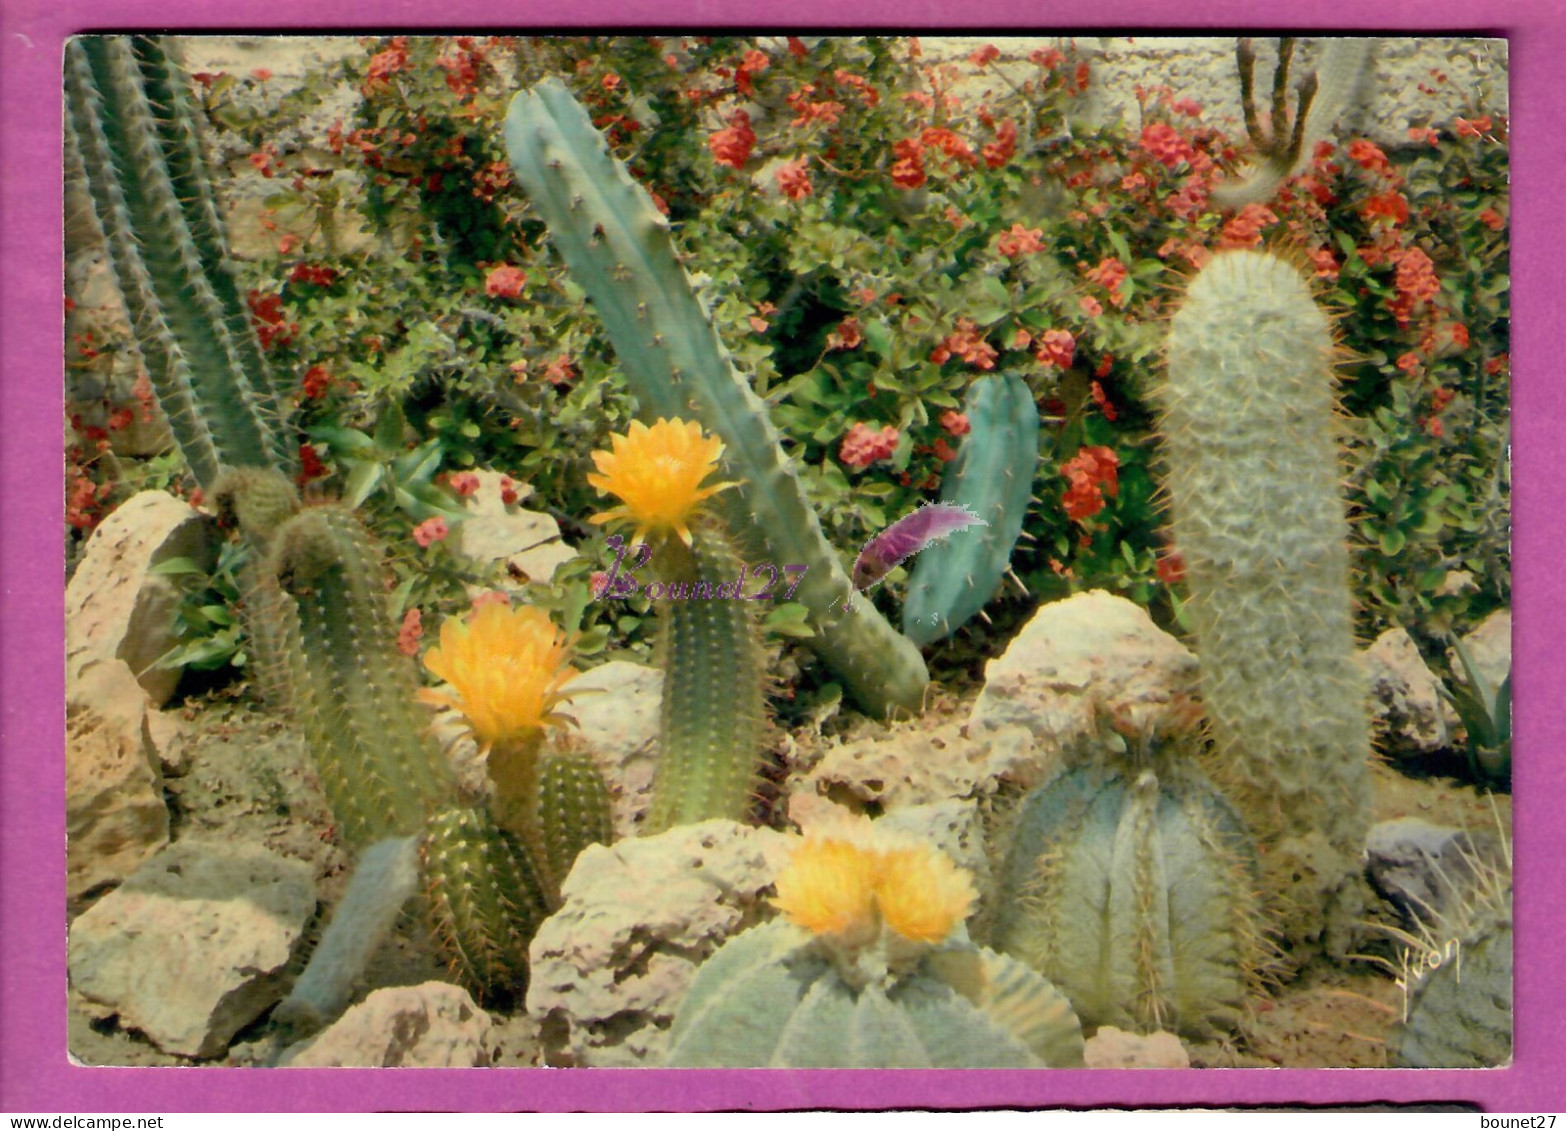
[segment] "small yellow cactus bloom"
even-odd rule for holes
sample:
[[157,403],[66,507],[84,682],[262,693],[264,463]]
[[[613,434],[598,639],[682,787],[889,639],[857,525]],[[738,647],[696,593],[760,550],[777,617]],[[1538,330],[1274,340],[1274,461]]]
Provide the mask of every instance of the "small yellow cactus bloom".
[[853,943],[866,943],[879,934],[881,925],[910,941],[932,944],[941,943],[970,912],[977,894],[967,874],[936,848],[916,843],[869,847],[848,840],[811,838],[802,843],[776,880],[777,894],[774,903],[789,921],[814,933]]
[[691,545],[690,523],[703,500],[734,484],[726,482],[703,487],[701,482],[716,470],[724,446],[718,438],[704,436],[698,422],[660,419],[651,427],[633,420],[626,435],[611,434],[612,452],[596,451],[591,454],[600,474],[588,474],[588,482],[600,492],[617,497],[624,504],[589,519],[596,524],[624,521],[635,523],[635,541],[646,541],[648,536],[672,532],[687,545]]
[[934,944],[943,941],[970,912],[977,895],[968,873],[943,853],[932,847],[922,846],[890,850],[881,855],[877,896],[881,913],[888,928],[913,941]]
[[568,720],[554,709],[572,694],[563,687],[580,673],[570,665],[570,642],[541,609],[490,601],[475,608],[464,618],[448,618],[441,626],[439,643],[424,654],[424,666],[450,686],[451,692],[426,688],[417,694],[421,702],[453,708],[465,716],[475,738],[486,751],[498,742],[527,738],[545,726],[559,726]]

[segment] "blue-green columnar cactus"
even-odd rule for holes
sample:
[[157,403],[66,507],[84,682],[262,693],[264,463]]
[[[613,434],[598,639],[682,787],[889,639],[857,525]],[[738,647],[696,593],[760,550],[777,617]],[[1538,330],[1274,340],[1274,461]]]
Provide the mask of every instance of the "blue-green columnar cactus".
[[854,590],[838,556],[827,543],[763,403],[739,373],[695,293],[669,239],[666,221],[620,162],[613,158],[584,110],[560,82],[549,79],[514,99],[506,124],[507,147],[518,183],[525,189],[572,274],[591,298],[646,422],[660,418],[698,421],[725,443],[725,470],[738,480],[738,489],[715,501],[715,510],[738,539],[751,536],[768,548],[773,564],[805,566],[795,598],[809,608],[815,634],[808,642],[870,712],[919,711],[928,675],[916,646],[892,629],[869,602],[852,600]]
[[1348,536],[1335,425],[1334,342],[1328,317],[1314,301],[1304,275],[1287,261],[1261,251],[1220,251],[1195,277],[1171,322],[1167,344],[1168,378],[1159,392],[1165,480],[1173,541],[1186,562],[1187,614],[1201,663],[1201,692],[1229,792],[1260,838],[1266,885],[1282,914],[1283,935],[1301,958],[1322,939],[1336,956],[1347,950],[1364,899],[1360,859],[1369,822],[1370,734],[1363,681],[1355,662]]
[[1019,811],[1000,884],[992,945],[1037,969],[1065,992],[1084,1023],[1147,1031],[1169,1030],[1203,1038],[1233,1030],[1266,953],[1255,853],[1242,823],[1216,790],[1194,771],[1167,759],[1160,766],[1098,765],[1072,768],[1029,794]]
[[229,260],[223,222],[204,161],[197,121],[183,74],[162,39],[83,35],[68,42],[65,55],[67,169],[82,180],[92,201],[92,218],[102,233],[113,271],[157,396],[185,460],[199,483],[210,490],[223,467],[266,467],[290,471],[293,457],[281,423],[283,399],[255,336]]
[[955,533],[922,551],[911,573],[903,615],[903,631],[920,646],[946,637],[983,608],[1006,572],[1023,525],[1039,460],[1039,415],[1030,390],[1017,374],[980,377],[970,388],[963,407],[972,428],[942,484],[941,501],[965,506],[985,523]]
[[778,904],[787,919],[751,929],[729,942],[701,967],[670,1028],[670,1067],[1052,1067],[1081,1065],[1084,1052],[1080,1026],[1062,994],[1023,963],[968,944],[962,922],[974,895],[965,875],[937,852],[923,845],[868,847],[843,841],[805,841],[778,880]]

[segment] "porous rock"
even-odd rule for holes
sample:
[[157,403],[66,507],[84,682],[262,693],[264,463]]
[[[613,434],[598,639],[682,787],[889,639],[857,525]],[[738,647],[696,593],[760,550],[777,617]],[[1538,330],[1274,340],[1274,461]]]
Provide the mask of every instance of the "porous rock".
[[1431,923],[1438,921],[1453,898],[1460,895],[1475,875],[1475,863],[1504,854],[1504,848],[1494,833],[1470,833],[1458,828],[1436,825],[1417,818],[1399,818],[1378,823],[1371,828],[1366,841],[1366,871],[1377,890],[1412,921]]
[[567,686],[574,696],[562,710],[579,722],[579,734],[591,750],[610,787],[614,829],[617,837],[634,836],[644,818],[650,803],[653,776],[657,760],[663,675],[660,670],[625,661],[612,661],[585,672]]
[[215,522],[183,501],[161,491],[146,491],[133,496],[106,518],[93,533],[65,592],[67,680],[77,677],[88,664],[113,658],[125,661],[155,707],[170,699],[182,673],[177,669],[157,669],[152,665],[175,644],[174,621],[181,594],[173,579],[152,574],[153,567],[171,558],[186,557],[205,570],[216,561],[217,543]]
[[68,967],[72,986],[99,1016],[117,1015],[124,1027],[141,1031],[163,1051],[194,1057],[219,1056],[233,1036],[283,996],[284,972],[317,905],[311,868],[260,848],[182,840],[155,856],[71,924]]
[[1368,685],[1372,721],[1380,748],[1390,756],[1405,758],[1428,755],[1447,747],[1452,739],[1445,719],[1446,709],[1439,692],[1439,682],[1424,660],[1411,636],[1403,628],[1393,628],[1383,633],[1357,657]]
[[468,514],[454,529],[452,543],[457,552],[477,562],[489,563],[504,561],[514,577],[520,572],[519,581],[531,580],[547,582],[560,564],[575,557],[576,551],[562,541],[558,523],[549,515],[520,508],[503,500],[506,489],[516,492],[517,500],[532,492],[531,488],[517,483],[501,473],[482,470],[470,473],[477,476],[479,487],[463,502]]
[[[1511,643],[1512,629],[1512,618],[1509,610],[1501,609],[1491,614],[1463,639],[1464,646],[1481,678],[1493,688],[1497,688],[1510,674],[1512,663]],[[1461,673],[1463,669],[1455,653],[1451,658],[1453,672]]]
[[985,685],[970,714],[970,731],[1012,725],[1023,727],[1042,740],[1068,746],[1097,733],[1099,712],[1107,711],[1146,724],[1165,717],[1178,721],[1188,717],[1196,691],[1197,659],[1182,643],[1155,626],[1144,609],[1118,596],[1097,589],[1041,607],[999,658],[986,665]]
[[790,838],[772,830],[713,820],[607,846],[592,845],[583,851],[562,887],[562,908],[542,924],[531,945],[527,1010],[540,1021],[546,1064],[586,1066],[660,1065],[666,1049],[667,1029],[701,962],[734,934],[770,916],[765,900],[777,869],[785,862]]
[[285,1067],[382,1067],[447,1068],[488,1067],[490,1060],[487,1043],[492,1021],[464,989],[439,981],[420,985],[380,989],[372,993],[317,1036],[288,1050],[280,1063]]
[[1171,1033],[1163,1031],[1142,1035],[1126,1032],[1112,1026],[1103,1026],[1086,1042],[1084,1055],[1087,1068],[1190,1068],[1189,1056],[1177,1037]]
[[68,686],[66,750],[67,893],[72,899],[103,884],[123,879],[169,842],[169,814],[163,796],[162,775],[149,743],[147,698],[128,667],[117,659],[94,662]]

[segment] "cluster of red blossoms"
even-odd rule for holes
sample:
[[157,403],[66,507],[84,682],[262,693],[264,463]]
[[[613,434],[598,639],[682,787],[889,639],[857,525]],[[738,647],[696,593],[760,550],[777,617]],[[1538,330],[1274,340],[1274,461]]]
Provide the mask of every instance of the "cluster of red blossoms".
[[862,423],[854,423],[840,446],[839,457],[843,463],[851,467],[863,469],[878,461],[888,459],[895,453],[899,440],[899,433],[895,426],[888,425],[876,432]]
[[249,291],[245,297],[262,350],[272,350],[276,345],[288,346],[300,331],[297,323],[287,321],[282,308],[281,296],[277,294],[264,294],[258,291]]
[[930,362],[941,365],[953,356],[957,356],[974,367],[986,371],[994,368],[997,352],[978,331],[972,320],[960,317],[957,321],[957,330],[941,341],[930,355]]
[[1102,446],[1083,446],[1075,456],[1061,467],[1061,473],[1070,484],[1061,501],[1069,518],[1081,522],[1091,518],[1103,510],[1106,498],[1115,498],[1118,493],[1118,457],[1112,449]]
[[712,134],[707,141],[717,163],[737,169],[743,168],[757,142],[757,136],[751,126],[747,111],[737,109],[727,117],[728,127]]

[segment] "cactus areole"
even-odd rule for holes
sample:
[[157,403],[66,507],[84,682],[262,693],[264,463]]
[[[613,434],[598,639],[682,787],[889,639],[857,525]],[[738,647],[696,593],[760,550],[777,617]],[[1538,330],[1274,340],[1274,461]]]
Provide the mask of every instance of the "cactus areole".
[[1201,664],[1201,688],[1216,749],[1236,787],[1235,798],[1261,837],[1266,881],[1282,914],[1284,938],[1303,953],[1323,937],[1333,954],[1345,951],[1360,904],[1359,862],[1369,821],[1369,733],[1362,682],[1355,664],[1348,536],[1335,425],[1334,343],[1328,317],[1312,298],[1307,281],[1291,263],[1264,252],[1232,251],[1216,255],[1194,280],[1171,324],[1167,345],[1168,379],[1160,392],[1163,452],[1173,540],[1186,562],[1189,618]]

